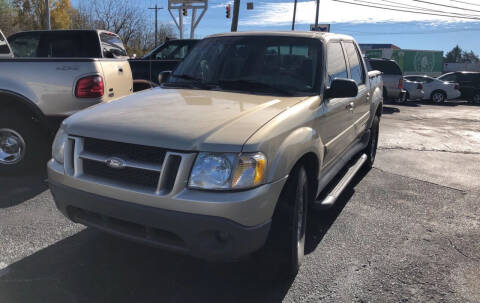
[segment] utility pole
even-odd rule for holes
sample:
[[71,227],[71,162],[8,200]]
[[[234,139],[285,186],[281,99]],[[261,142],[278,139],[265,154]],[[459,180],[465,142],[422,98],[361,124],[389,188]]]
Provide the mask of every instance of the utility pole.
[[50,15],[49,4],[49,0],[45,0],[45,7],[46,23],[46,28],[47,30],[51,30],[50,21]]
[[234,0],[233,16],[232,21],[231,28],[231,32],[235,32],[237,31],[238,23],[239,12],[240,0]]
[[295,0],[294,3],[293,19],[292,22],[292,31],[294,31],[295,25],[296,12],[297,4],[297,0]]
[[163,9],[163,8],[157,6],[157,4],[155,4],[155,7],[151,8],[147,8],[150,9],[154,9],[155,11],[155,48],[158,44],[157,42],[158,38],[158,10]]
[[315,29],[318,25],[319,11],[320,0],[316,0],[316,14],[315,25]]

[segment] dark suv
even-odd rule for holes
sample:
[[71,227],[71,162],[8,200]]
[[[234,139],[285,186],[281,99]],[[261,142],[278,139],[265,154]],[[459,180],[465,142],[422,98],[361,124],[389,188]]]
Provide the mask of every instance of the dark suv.
[[437,78],[443,81],[451,82],[455,82],[459,84],[462,98],[470,100],[474,104],[480,105],[480,72],[467,72],[454,72],[445,74]]

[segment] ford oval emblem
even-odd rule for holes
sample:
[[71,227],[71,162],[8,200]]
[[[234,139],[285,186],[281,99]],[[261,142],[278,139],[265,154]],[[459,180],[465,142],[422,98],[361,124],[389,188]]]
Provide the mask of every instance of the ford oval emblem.
[[119,158],[115,158],[110,158],[106,160],[105,159],[105,163],[111,168],[116,169],[121,169],[125,167],[125,161]]

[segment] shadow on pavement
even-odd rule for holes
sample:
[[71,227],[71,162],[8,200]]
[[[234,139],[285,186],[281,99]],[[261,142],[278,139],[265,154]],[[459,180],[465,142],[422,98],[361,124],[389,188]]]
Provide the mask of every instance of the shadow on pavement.
[[265,264],[259,264],[256,258],[249,258],[233,263],[208,263],[190,257],[175,255],[150,247],[116,238],[91,229],[86,229],[19,261],[0,271],[0,302],[178,302],[281,302],[293,282],[293,279],[282,279]]
[[13,206],[21,203],[34,197],[39,194],[48,189],[48,185],[46,181],[46,174],[37,172],[28,176],[4,176],[0,175],[0,208],[4,208]]
[[390,114],[399,113],[400,111],[401,110],[395,107],[385,106],[384,104],[383,109],[383,114]]
[[314,251],[316,248],[342,211],[355,192],[354,188],[368,173],[371,169],[361,169],[355,176],[350,183],[340,196],[332,208],[320,211],[312,210],[309,214],[307,225],[307,230],[305,246],[305,253],[308,254]]

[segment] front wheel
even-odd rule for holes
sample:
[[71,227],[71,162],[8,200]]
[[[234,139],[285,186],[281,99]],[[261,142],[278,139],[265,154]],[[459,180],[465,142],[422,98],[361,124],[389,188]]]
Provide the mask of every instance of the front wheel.
[[296,276],[304,258],[307,212],[310,199],[307,174],[303,166],[297,166],[292,172],[280,196],[273,220],[272,227],[268,242],[274,250],[273,253],[279,258],[280,268],[282,273],[288,276]]

